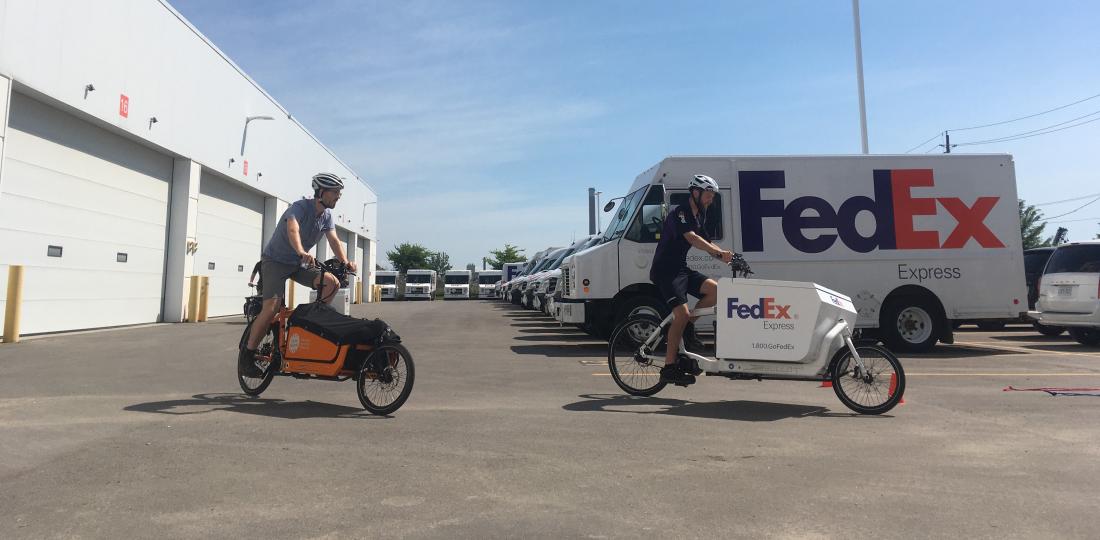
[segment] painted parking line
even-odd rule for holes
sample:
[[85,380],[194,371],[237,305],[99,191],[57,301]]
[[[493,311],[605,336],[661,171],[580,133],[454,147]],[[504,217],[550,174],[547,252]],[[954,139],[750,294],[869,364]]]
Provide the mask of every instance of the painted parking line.
[[[1004,377],[1080,377],[1085,376],[1100,377],[1100,372],[1076,372],[1054,373],[999,372],[961,373],[950,373],[918,372],[916,373],[905,373],[907,377]],[[647,373],[629,374],[632,376],[658,376],[660,373]],[[592,376],[612,376],[609,372],[591,373]]]
[[1032,349],[1021,347],[1015,347],[994,342],[960,342],[953,345],[949,345],[945,347],[961,347],[969,346],[977,348],[983,348],[1030,354],[1048,354],[1062,356],[1080,356],[1098,358],[1100,354],[1096,353],[1061,351],[1051,351],[1039,349]]

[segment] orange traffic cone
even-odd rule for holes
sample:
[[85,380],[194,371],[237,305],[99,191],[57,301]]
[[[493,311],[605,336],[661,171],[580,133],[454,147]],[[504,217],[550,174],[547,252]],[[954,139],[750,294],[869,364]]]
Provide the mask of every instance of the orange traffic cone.
[[[892,372],[888,396],[892,397],[897,389],[897,374]],[[903,395],[898,404],[900,405],[905,404]]]

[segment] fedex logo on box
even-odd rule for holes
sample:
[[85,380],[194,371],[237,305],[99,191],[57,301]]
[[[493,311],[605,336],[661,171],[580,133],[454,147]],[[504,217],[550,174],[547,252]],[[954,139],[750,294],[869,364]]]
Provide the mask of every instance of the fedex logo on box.
[[735,316],[741,319],[791,319],[790,309],[792,305],[784,305],[775,303],[775,297],[762,297],[756,305],[741,304],[739,298],[727,298],[727,318],[731,320]]
[[[785,187],[785,171],[740,171],[739,188],[744,252],[764,252],[763,219],[771,217],[780,217],[784,237],[791,246],[804,253],[820,253],[832,247],[838,240],[854,252],[865,253],[875,250],[961,249],[972,239],[983,248],[1005,248],[1004,244],[986,225],[985,220],[1001,197],[981,196],[969,205],[956,197],[915,197],[911,191],[914,187],[935,187],[932,169],[873,170],[874,197],[856,196],[845,199],[837,209],[824,199],[813,196],[802,196],[786,202],[780,199],[765,199],[761,192],[765,189],[781,189]],[[916,229],[915,216],[939,216],[941,207],[956,221],[951,233],[942,242],[938,231]],[[862,212],[869,212],[875,219],[875,229],[866,237],[856,229],[856,218]],[[832,229],[837,233],[806,236],[805,229]]]

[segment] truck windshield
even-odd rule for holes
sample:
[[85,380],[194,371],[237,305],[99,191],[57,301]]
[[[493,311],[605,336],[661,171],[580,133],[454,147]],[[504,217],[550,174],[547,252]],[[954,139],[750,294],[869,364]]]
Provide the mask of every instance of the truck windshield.
[[396,276],[390,275],[377,275],[376,278],[376,284],[383,285],[396,283]]
[[626,229],[630,219],[648,186],[646,186],[626,196],[614,216],[608,223],[602,238],[604,242],[616,239],[621,236]]
[[1073,246],[1061,246],[1056,249],[1047,264],[1044,274],[1065,273],[1100,273],[1100,244],[1085,244]]
[[406,278],[406,283],[420,283],[422,284],[431,282],[430,275],[428,274],[409,274]]
[[470,280],[468,275],[446,275],[445,278],[445,284],[452,285],[468,285]]
[[495,283],[501,280],[501,276],[493,274],[482,274],[478,276],[478,283],[482,285],[490,285]]

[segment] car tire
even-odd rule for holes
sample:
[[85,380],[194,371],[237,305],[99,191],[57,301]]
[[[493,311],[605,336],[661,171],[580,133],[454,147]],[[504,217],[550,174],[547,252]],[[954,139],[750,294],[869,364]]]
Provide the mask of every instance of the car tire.
[[1086,346],[1095,346],[1100,345],[1100,328],[1075,327],[1073,328],[1069,328],[1070,335],[1079,343]]
[[1064,327],[1044,325],[1037,322],[1036,321],[1033,325],[1037,332],[1044,336],[1051,337],[1055,337],[1060,335],[1066,330]]
[[932,301],[922,296],[905,296],[889,300],[882,309],[879,330],[883,341],[892,351],[909,352],[927,352],[936,344],[942,325],[946,323]]

